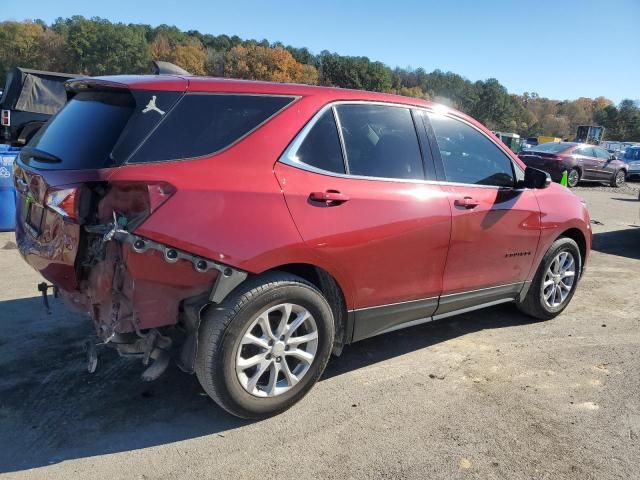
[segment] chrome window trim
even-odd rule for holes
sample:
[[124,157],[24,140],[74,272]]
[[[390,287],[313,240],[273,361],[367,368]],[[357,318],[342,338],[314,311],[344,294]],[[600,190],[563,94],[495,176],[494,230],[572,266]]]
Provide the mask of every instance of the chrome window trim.
[[[357,104],[388,106],[443,115],[462,122],[472,128],[491,141],[510,161],[514,170],[514,176],[517,180],[515,169],[519,169],[521,174],[525,174],[505,149],[482,131],[468,121],[448,112],[440,112],[433,107],[378,101],[354,100],[344,100],[331,102],[325,105],[317,112],[313,116],[298,133],[280,156],[277,161],[292,167],[318,174],[332,177],[359,180],[393,182],[431,185],[460,186],[500,190],[513,190],[520,191],[529,189],[522,188],[473,184],[438,180],[418,179],[405,179],[356,175],[348,173],[348,159],[343,136],[340,129],[340,120],[334,107],[341,105],[359,105]],[[330,109],[332,110],[338,133],[346,173],[335,172],[322,169],[304,163],[295,159],[295,154],[310,131],[315,125],[323,114]]]
[[350,169],[348,159],[348,155],[344,138],[342,134],[342,130],[341,121],[335,106],[332,106],[331,109],[337,131],[335,132],[337,133],[340,145],[342,156],[345,173],[345,175],[350,175]]
[[332,109],[337,128],[345,164],[345,171],[348,171],[348,158],[343,136],[340,129],[340,120],[334,107],[341,105],[356,105],[360,104],[385,106],[405,109],[411,111],[411,109],[422,108],[411,105],[400,104],[388,102],[355,100],[348,101],[338,101],[332,102],[324,106],[317,112],[314,115],[300,131],[278,159],[278,162],[297,168],[319,174],[332,177],[362,180],[425,184],[426,183],[435,181],[423,179],[402,179],[390,177],[380,177],[357,175],[329,171],[306,164],[296,159],[295,155],[311,129],[315,126],[319,119],[328,109]]

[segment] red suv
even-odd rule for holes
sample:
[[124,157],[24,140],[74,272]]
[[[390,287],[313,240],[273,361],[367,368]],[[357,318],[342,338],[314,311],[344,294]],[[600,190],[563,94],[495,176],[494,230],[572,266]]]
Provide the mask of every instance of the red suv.
[[14,171],[18,197],[17,242],[24,259],[50,282],[69,303],[90,314],[101,341],[116,347],[122,355],[140,355],[148,367],[142,378],[155,379],[173,357],[184,371],[195,372],[207,393],[226,410],[241,417],[259,418],[283,411],[304,396],[321,375],[332,352],[339,355],[344,345],[375,335],[504,302],[515,302],[524,313],[547,320],[559,314],[572,298],[591,247],[589,216],[583,203],[566,188],[551,183],[548,174],[525,166],[489,130],[462,113],[420,100],[384,94],[307,86],[178,76],[123,76],[73,80],[67,84],[70,101],[25,147]]

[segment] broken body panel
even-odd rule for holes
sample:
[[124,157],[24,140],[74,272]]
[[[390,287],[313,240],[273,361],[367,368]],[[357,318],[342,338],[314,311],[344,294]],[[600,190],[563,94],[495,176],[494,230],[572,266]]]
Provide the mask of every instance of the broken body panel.
[[[23,159],[16,167],[15,180],[19,195],[17,213],[19,220],[16,235],[20,251],[27,262],[58,288],[61,296],[73,306],[91,315],[100,338],[106,342],[115,335],[174,325],[179,322],[182,303],[191,298],[218,303],[251,272],[258,273],[273,265],[312,259],[290,218],[282,193],[274,176],[255,175],[258,168],[272,168],[263,162],[265,158],[275,158],[284,145],[273,141],[273,132],[292,122],[286,115],[273,126],[264,125],[265,135],[255,142],[268,155],[256,158],[255,150],[239,144],[213,158],[131,165],[97,169],[57,170],[44,165],[35,168]],[[78,218],[72,219],[48,207],[50,193],[63,189],[75,189],[74,205]],[[186,90],[186,82],[179,78],[165,78],[141,84],[145,90],[137,92],[144,99],[153,92],[176,89]],[[91,88],[122,89],[122,84],[101,80],[75,82],[75,89]],[[125,79],[129,88],[135,89],[137,78]],[[230,185],[228,178],[244,179]],[[256,204],[264,208],[264,214],[255,210]],[[241,164],[237,160],[238,154],[247,160]],[[159,185],[167,191],[151,190]],[[256,242],[255,232],[260,232],[261,238]]]

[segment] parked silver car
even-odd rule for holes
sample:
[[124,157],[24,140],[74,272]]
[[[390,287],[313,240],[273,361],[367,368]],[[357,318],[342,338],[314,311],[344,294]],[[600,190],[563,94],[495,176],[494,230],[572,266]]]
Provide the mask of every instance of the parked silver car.
[[640,145],[627,147],[621,159],[622,161],[626,162],[628,166],[627,179],[635,179],[640,178]]

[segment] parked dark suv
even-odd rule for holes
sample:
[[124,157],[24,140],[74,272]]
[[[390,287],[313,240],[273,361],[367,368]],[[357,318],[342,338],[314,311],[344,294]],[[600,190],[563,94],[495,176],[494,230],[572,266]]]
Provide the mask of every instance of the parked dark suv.
[[172,357],[184,371],[194,372],[209,395],[226,410],[241,417],[259,418],[282,411],[304,396],[321,375],[332,352],[339,354],[345,345],[372,336],[504,302],[513,302],[526,314],[547,320],[561,313],[573,297],[592,243],[587,209],[571,191],[551,183],[546,173],[527,167],[485,127],[460,112],[417,99],[368,92],[273,83],[162,75],[82,79],[68,83],[70,101],[23,149],[15,174],[18,202],[17,244],[24,259],[57,288],[64,299],[92,317],[100,341],[116,347],[122,355],[139,355],[149,364],[143,378],[156,379]]
[[568,142],[549,142],[520,152],[518,156],[528,166],[548,172],[554,181],[559,182],[566,170],[568,177],[568,187],[576,187],[580,181],[588,181],[605,182],[614,187],[621,187],[625,181],[628,167],[626,163],[618,159],[603,148],[587,144]]

